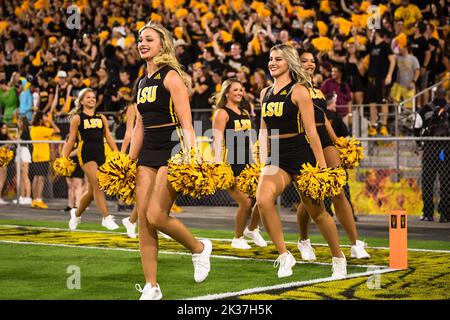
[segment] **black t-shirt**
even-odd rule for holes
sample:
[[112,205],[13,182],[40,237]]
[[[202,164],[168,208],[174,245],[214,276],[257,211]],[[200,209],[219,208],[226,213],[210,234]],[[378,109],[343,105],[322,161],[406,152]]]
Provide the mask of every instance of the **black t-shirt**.
[[388,57],[393,54],[390,45],[383,41],[377,45],[374,43],[368,44],[368,52],[370,55],[370,59],[368,71],[368,77],[372,77],[380,79],[384,79],[389,71],[389,66],[390,62]]
[[333,129],[338,137],[345,137],[349,135],[349,132],[347,127],[340,116],[339,116],[337,112],[332,112],[334,111],[327,110],[326,112],[326,116],[328,120],[329,120],[331,124]]
[[243,56],[241,56],[241,57],[237,59],[232,57],[228,57],[225,59],[225,63],[227,72],[236,72],[243,66],[248,66],[249,64],[248,59]]
[[194,109],[198,109],[207,108],[210,106],[209,101],[210,96],[214,93],[215,84],[213,83],[211,79],[207,78],[203,79],[201,79],[197,82],[201,85],[207,85],[208,89],[204,92],[201,94],[197,92],[194,93],[192,97],[192,108]]
[[50,95],[54,95],[55,90],[52,86],[48,85],[47,86],[47,87],[40,86],[39,89],[39,110],[42,111],[47,105],[49,101]]
[[424,36],[421,36],[418,38],[413,39],[411,43],[412,53],[418,60],[422,67],[423,65],[426,51],[430,49],[428,40],[426,40]]

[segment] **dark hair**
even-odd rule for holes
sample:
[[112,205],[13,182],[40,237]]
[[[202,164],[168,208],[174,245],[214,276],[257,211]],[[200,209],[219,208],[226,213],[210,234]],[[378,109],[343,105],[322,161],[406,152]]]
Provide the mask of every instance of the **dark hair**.
[[44,113],[41,111],[36,111],[32,120],[32,126],[37,126],[41,125],[42,119],[43,121]]

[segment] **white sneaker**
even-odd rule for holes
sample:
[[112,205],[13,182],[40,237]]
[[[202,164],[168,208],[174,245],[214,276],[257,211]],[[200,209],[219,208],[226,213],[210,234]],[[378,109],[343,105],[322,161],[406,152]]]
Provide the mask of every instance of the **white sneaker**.
[[24,197],[21,203],[19,200],[19,204],[30,205],[32,204],[32,198],[30,197]]
[[119,226],[115,223],[114,218],[112,215],[108,215],[107,217],[102,219],[102,226],[106,227],[109,230],[115,230],[119,228]]
[[72,208],[70,211],[69,229],[73,231],[76,230],[78,225],[81,221],[81,217],[77,217],[76,214],[76,208]]
[[152,287],[151,283],[147,283],[144,287],[143,290],[139,284],[135,285],[136,290],[142,293],[142,294],[139,300],[161,300],[162,296],[162,293],[158,284],[154,287]]
[[209,273],[210,269],[210,257],[212,250],[212,245],[211,241],[207,239],[199,240],[203,243],[204,247],[203,251],[201,253],[192,255],[192,259],[194,267],[194,278],[197,283],[203,282],[207,277]]
[[249,230],[247,226],[243,232],[244,236],[245,236],[253,240],[256,245],[260,247],[265,247],[267,246],[267,242],[264,239],[260,233],[259,227],[258,227],[252,231]]
[[7,202],[1,198],[0,199],[0,205],[5,205],[9,203]]
[[342,254],[343,258],[332,257],[332,278],[334,278],[338,279],[343,278],[347,276],[346,261],[346,259],[343,253]]
[[131,223],[129,217],[122,219],[122,222],[125,227],[127,231],[127,235],[131,238],[135,238],[137,237],[136,232],[136,228],[137,224],[135,223]]
[[315,252],[312,246],[311,247],[310,239],[304,240],[300,240],[299,238],[298,243],[298,248],[301,254],[302,259],[307,261],[311,261],[316,260]]
[[282,278],[291,276],[293,274],[292,269],[293,265],[294,267],[296,263],[296,261],[292,254],[289,251],[279,256],[274,263],[274,267],[278,267],[279,265],[278,274],[278,278]]
[[[20,196],[19,199],[19,203],[20,205],[23,201],[23,197]],[[15,199],[11,202],[14,204],[17,204],[17,199]]]
[[363,241],[357,240],[355,245],[351,246],[351,256],[352,258],[363,259],[369,259],[370,257],[370,256],[365,249],[366,244]]
[[251,247],[244,238],[245,237],[241,237],[239,238],[233,238],[231,245],[231,247],[238,249],[251,249]]

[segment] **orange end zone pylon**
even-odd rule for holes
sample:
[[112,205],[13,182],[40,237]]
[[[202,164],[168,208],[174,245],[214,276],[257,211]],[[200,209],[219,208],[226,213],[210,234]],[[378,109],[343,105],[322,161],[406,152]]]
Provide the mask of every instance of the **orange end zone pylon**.
[[407,216],[406,211],[394,211],[389,214],[389,230],[390,264],[390,268],[397,269],[408,269],[408,256],[407,233]]

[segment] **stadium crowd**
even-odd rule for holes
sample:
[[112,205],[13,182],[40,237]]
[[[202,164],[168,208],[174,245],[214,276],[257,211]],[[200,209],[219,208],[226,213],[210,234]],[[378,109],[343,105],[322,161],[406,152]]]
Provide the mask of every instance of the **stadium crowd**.
[[[370,104],[370,117],[369,135],[389,135],[387,102],[396,103],[402,101],[442,79],[450,71],[449,6],[447,0],[415,1],[404,0],[376,1],[322,0],[272,0],[263,2],[236,0],[169,0],[163,1],[127,0],[94,1],[82,0],[11,0],[0,3],[0,117],[2,128],[18,128],[19,137],[27,141],[29,130],[23,130],[37,115],[44,121],[40,124],[52,128],[51,133],[46,138],[39,134],[39,139],[49,138],[56,132],[64,139],[68,131],[68,114],[74,107],[74,100],[84,87],[91,87],[97,95],[97,110],[109,115],[114,120],[113,133],[116,139],[123,139],[126,109],[133,101],[133,84],[146,72],[137,50],[138,31],[148,20],[159,21],[172,32],[177,56],[191,78],[190,97],[194,120],[201,120],[210,127],[215,93],[219,92],[222,81],[236,76],[244,86],[248,110],[258,123],[259,95],[262,89],[271,83],[267,68],[270,48],[275,44],[288,43],[298,49],[315,47],[318,69],[313,82],[326,95],[335,94],[337,112],[347,125],[351,125],[353,105]],[[430,100],[425,93],[418,102],[419,108]]]

